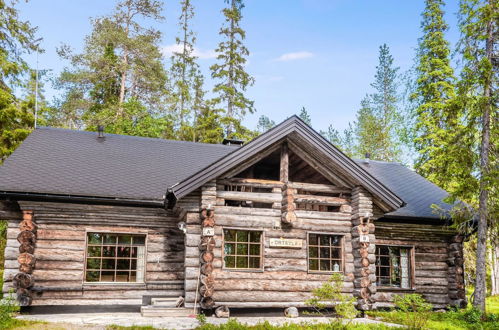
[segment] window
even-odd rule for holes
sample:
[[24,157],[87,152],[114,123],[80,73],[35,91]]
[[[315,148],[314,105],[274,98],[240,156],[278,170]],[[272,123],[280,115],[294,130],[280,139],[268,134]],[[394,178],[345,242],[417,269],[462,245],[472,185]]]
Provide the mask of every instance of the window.
[[87,240],[86,268],[85,279],[86,282],[144,282],[145,243],[145,235],[139,235],[119,234],[97,233],[87,233]]
[[230,269],[262,269],[262,231],[252,231],[229,229],[223,229],[224,237],[224,267]]
[[329,272],[339,272],[343,271],[343,253],[342,236],[318,234],[310,233],[308,241],[308,267],[310,271]]
[[376,245],[376,267],[377,285],[381,287],[393,287],[407,289],[411,288],[411,261],[410,263],[411,255],[411,247],[406,247],[390,246]]

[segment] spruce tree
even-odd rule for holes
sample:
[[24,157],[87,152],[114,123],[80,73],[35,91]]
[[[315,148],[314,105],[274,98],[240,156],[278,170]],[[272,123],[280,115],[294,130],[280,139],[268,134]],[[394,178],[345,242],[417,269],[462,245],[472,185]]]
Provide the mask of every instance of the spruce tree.
[[354,133],[353,128],[350,122],[348,128],[341,133],[331,125],[329,125],[327,131],[320,131],[320,134],[328,141],[350,157],[356,157],[355,148],[355,144]]
[[192,136],[193,132],[193,126],[196,115],[193,111],[195,106],[196,98],[199,98],[199,90],[204,87],[198,85],[202,80],[198,64],[196,62],[197,58],[193,54],[196,39],[194,33],[190,28],[190,24],[194,16],[194,9],[191,0],[181,0],[181,14],[179,18],[180,36],[176,38],[176,44],[179,45],[180,50],[173,53],[172,60],[172,65],[170,70],[173,88],[170,99],[172,104],[172,109],[176,119],[176,137],[181,140],[185,140],[196,139]]
[[257,131],[260,133],[264,133],[275,126],[275,121],[272,120],[268,117],[264,115],[261,115],[259,118],[257,126]]
[[34,44],[36,29],[31,26],[28,21],[22,21],[19,17],[19,11],[11,4],[7,4],[5,0],[0,0],[0,164],[20,144],[29,133],[33,127],[34,123],[34,116],[31,108],[25,106],[21,106],[21,102],[14,93],[15,88],[22,87],[22,81],[23,75],[28,71],[28,66],[22,57],[25,53],[33,51],[39,51],[38,46]]
[[254,106],[254,102],[248,99],[244,93],[248,86],[252,86],[254,82],[254,78],[249,75],[245,69],[246,59],[249,55],[249,51],[243,43],[246,35],[245,31],[240,26],[244,5],[242,0],[226,0],[228,7],[223,9],[223,13],[225,17],[225,24],[220,30],[219,34],[223,36],[224,40],[220,42],[216,50],[218,54],[217,59],[218,62],[210,67],[212,74],[212,78],[218,80],[212,92],[217,95],[212,102],[217,105],[225,104],[225,114],[223,120],[226,135],[238,137],[243,132],[238,132],[236,128],[241,127],[240,120],[244,117],[247,112],[253,113],[255,111]]
[[462,0],[460,8],[460,21],[461,37],[459,50],[463,58],[463,65],[458,86],[458,95],[453,103],[462,124],[452,136],[453,140],[445,146],[445,153],[459,166],[452,166],[452,171],[453,195],[465,201],[478,204],[477,221],[478,226],[477,237],[475,290],[473,306],[485,312],[487,234],[491,228],[497,231],[497,219],[499,207],[497,186],[499,181],[498,146],[499,137],[497,97],[498,93],[499,69],[497,46],[499,35],[499,3],[494,0]]
[[297,116],[307,124],[307,125],[312,126],[311,119],[311,117],[305,107],[303,106],[301,109],[299,115]]
[[416,119],[416,131],[415,148],[419,154],[414,166],[418,172],[441,187],[451,189],[447,179],[449,175],[447,171],[450,167],[446,165],[449,160],[444,150],[443,146],[451,141],[457,125],[455,114],[449,103],[455,97],[455,80],[453,70],[450,64],[450,51],[449,44],[444,35],[448,28],[444,20],[444,13],[442,8],[444,4],[444,0],[426,0],[426,5],[422,15],[421,27],[423,35],[419,41],[419,48],[417,53],[416,88],[412,98],[416,103],[415,115]]

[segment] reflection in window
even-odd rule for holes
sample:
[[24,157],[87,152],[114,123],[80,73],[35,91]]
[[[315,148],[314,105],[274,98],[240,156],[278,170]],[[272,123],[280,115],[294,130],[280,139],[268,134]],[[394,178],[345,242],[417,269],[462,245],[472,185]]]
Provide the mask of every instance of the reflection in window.
[[87,240],[86,274],[85,278],[86,282],[144,282],[145,243],[145,235],[139,235],[106,234],[102,233],[87,233]]
[[249,231],[228,229],[224,229],[224,268],[241,269],[261,269],[262,236],[262,231]]
[[410,277],[411,272],[410,265],[410,252],[411,248],[407,247],[386,246],[378,245],[376,248],[376,266],[377,286],[388,287],[407,288],[411,288]]
[[333,235],[313,234],[309,234],[308,249],[309,270],[312,271],[335,272],[341,272],[343,269],[342,246],[342,237],[337,235]]

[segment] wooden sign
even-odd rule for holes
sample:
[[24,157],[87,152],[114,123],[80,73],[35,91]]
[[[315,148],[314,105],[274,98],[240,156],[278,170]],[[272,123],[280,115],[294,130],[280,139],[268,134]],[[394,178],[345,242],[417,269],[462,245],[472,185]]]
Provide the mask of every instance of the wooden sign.
[[363,234],[361,235],[360,236],[360,242],[365,243],[369,243],[369,235],[365,235]]
[[294,248],[301,248],[302,246],[302,242],[304,242],[300,239],[295,239],[275,238],[270,238],[269,242],[270,246],[271,247],[275,247]]
[[204,227],[203,229],[202,236],[214,236],[214,228],[212,227]]

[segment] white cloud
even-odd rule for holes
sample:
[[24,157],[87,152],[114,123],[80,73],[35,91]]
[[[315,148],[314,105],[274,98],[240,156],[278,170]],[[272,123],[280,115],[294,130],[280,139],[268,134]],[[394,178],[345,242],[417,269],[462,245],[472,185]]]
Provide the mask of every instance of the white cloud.
[[[213,50],[203,50],[199,48],[194,48],[193,55],[201,59],[211,59],[216,57],[217,53]],[[172,56],[174,52],[178,52],[178,53],[182,52],[182,46],[177,44],[173,44],[165,46],[162,49],[163,56],[168,57]]]
[[310,52],[306,51],[302,51],[298,52],[286,53],[282,55],[275,59],[275,61],[290,61],[304,59],[314,57],[314,54]]

